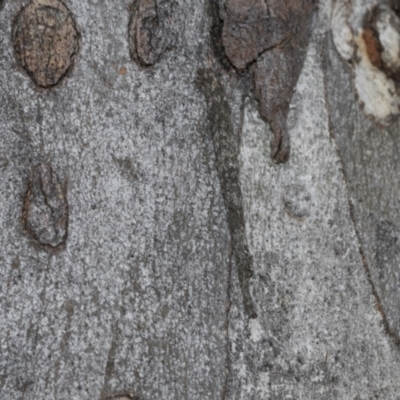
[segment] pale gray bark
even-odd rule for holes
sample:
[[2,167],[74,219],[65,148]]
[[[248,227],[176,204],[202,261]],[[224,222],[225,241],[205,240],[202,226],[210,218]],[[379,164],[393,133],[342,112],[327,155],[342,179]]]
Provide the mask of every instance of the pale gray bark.
[[[6,0],[0,14],[0,361],[0,399],[7,400],[128,398],[173,400],[342,399],[398,399],[400,391],[400,349],[396,338],[400,325],[398,276],[399,264],[399,121],[384,129],[365,116],[354,93],[351,67],[342,60],[332,41],[330,29],[330,0],[320,1],[305,62],[292,102],[287,124],[291,139],[290,160],[284,164],[275,164],[270,156],[271,130],[259,113],[249,72],[237,73],[218,52],[218,44],[210,39],[216,12],[207,0],[176,0],[160,35],[169,35],[162,53],[142,58],[157,61],[148,67],[131,58],[128,36],[132,0],[64,0],[80,30],[82,44],[73,70],[56,87],[39,90],[17,62],[13,52],[12,20],[27,0]],[[42,163],[50,164],[58,178],[56,188],[66,185],[69,219],[65,248],[50,251],[23,229],[24,201],[34,167]],[[236,211],[243,216],[244,225],[237,228],[232,218]],[[210,88],[200,82],[206,75],[219,84]],[[239,265],[248,250],[253,260]],[[234,172],[224,171],[224,156]],[[248,316],[253,306],[258,318]]]

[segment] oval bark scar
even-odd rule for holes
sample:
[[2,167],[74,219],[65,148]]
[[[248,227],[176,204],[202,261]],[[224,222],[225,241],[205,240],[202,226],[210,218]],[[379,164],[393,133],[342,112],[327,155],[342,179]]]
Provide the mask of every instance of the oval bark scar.
[[32,174],[25,197],[22,218],[24,230],[30,234],[35,240],[49,250],[57,250],[62,249],[66,241],[68,224],[68,206],[66,196],[66,186],[61,184],[50,164],[42,163],[34,168]]
[[16,57],[19,63],[38,86],[44,88],[49,88],[58,84],[73,67],[76,55],[79,50],[79,42],[80,34],[69,9],[59,0],[33,0],[17,14],[13,22],[13,43]]
[[166,50],[169,49],[173,41],[173,20],[172,16],[175,5],[175,1],[145,0],[136,0],[130,20],[128,30],[128,36],[131,58],[136,61],[145,66],[149,66],[155,64]]

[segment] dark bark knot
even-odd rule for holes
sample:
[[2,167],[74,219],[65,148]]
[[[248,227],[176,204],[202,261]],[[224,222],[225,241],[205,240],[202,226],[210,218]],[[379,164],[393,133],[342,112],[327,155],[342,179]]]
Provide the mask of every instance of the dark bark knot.
[[65,5],[60,0],[34,0],[19,12],[13,22],[13,41],[16,57],[18,61],[32,79],[37,86],[44,88],[49,88],[58,84],[68,73],[74,65],[75,57],[79,50],[79,43],[80,35],[71,13]]
[[274,135],[271,145],[271,156],[278,163],[286,162],[289,158],[290,148],[290,141],[286,123],[290,102],[304,62],[307,47],[311,32],[311,27],[314,4],[314,0],[222,0],[223,7],[220,8],[220,15],[223,21],[222,38],[223,47],[229,60],[236,69],[241,70],[249,68],[253,75],[256,96],[259,103],[260,114],[270,125]]
[[44,246],[48,250],[59,250],[63,249],[67,237],[68,219],[68,206],[66,196],[66,184],[62,185],[52,168],[49,164],[43,163],[34,168],[28,185],[28,189],[25,196],[22,218],[23,226],[24,230],[30,234],[36,242]]
[[145,66],[149,66],[155,64],[163,53],[173,44],[173,36],[171,26],[172,15],[175,3],[171,1],[159,0],[137,0],[134,4],[131,18],[129,24],[128,33],[131,58],[135,61]]

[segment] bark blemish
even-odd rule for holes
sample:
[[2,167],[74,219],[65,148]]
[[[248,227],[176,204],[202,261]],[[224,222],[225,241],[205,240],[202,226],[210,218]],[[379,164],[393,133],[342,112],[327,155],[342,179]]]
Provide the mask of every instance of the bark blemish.
[[132,393],[125,393],[127,394],[122,394],[109,397],[106,398],[106,400],[140,400],[140,398]]
[[216,166],[222,190],[225,205],[227,212],[227,217],[231,238],[232,252],[237,268],[246,312],[252,318],[258,317],[250,294],[250,280],[253,270],[253,260],[247,244],[242,196],[239,178],[239,145],[233,131],[231,120],[231,111],[221,79],[216,73],[210,70],[200,70],[196,82],[199,89],[204,95],[206,99],[212,139],[214,147]]
[[382,48],[379,41],[379,37],[377,37],[376,32],[372,28],[368,27],[362,32],[362,37],[365,43],[366,47],[367,55],[373,65],[378,68],[382,68],[382,61],[381,56]]
[[278,163],[283,163],[288,160],[290,151],[290,141],[286,121],[292,96],[304,63],[305,55],[311,31],[311,26],[314,4],[313,0],[288,1],[284,2],[276,0],[225,0],[220,14],[223,19],[222,40],[226,55],[234,67],[239,70],[249,68],[253,73],[255,92],[258,101],[261,115],[270,125],[274,135],[271,145],[271,157]]
[[65,5],[60,0],[34,0],[19,12],[13,22],[13,43],[17,60],[22,67],[39,87],[48,88],[55,86],[67,75],[74,65],[75,57],[79,50],[79,43],[80,35],[71,13]]
[[171,17],[175,6],[175,2],[168,2],[161,0],[136,0],[132,7],[132,13],[128,28],[128,32],[130,52],[132,60],[136,61],[145,66],[149,66],[155,64],[161,56],[172,44],[173,40],[173,36],[170,24]]
[[365,114],[381,125],[388,126],[394,122],[400,114],[400,19],[397,13],[397,7],[384,4],[375,5],[371,9],[364,6],[353,7],[352,3],[347,0],[336,0],[333,5],[332,16],[332,31],[335,46],[341,56],[347,61],[354,71],[354,84],[362,107]]
[[311,200],[311,195],[303,185],[293,184],[286,187],[283,195],[283,203],[284,209],[288,214],[290,216],[301,221],[305,220],[310,214]]
[[387,6],[382,5],[375,6],[367,16],[364,27],[363,38],[366,44],[367,53],[372,64],[383,71],[387,75],[396,81],[400,80],[400,19],[394,10]]
[[50,164],[42,163],[34,168],[32,174],[25,197],[22,218],[23,227],[26,232],[30,234],[35,241],[44,247],[47,251],[58,251],[64,249],[67,236],[68,224],[68,206],[66,196],[66,184],[62,185]]

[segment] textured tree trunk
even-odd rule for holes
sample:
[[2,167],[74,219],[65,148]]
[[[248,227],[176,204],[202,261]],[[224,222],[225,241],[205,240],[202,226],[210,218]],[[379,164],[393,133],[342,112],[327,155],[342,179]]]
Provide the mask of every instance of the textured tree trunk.
[[399,399],[400,389],[400,131],[397,74],[385,41],[385,23],[397,29],[397,2],[376,11],[373,1],[249,0],[110,0],[0,0],[0,399],[119,400]]

